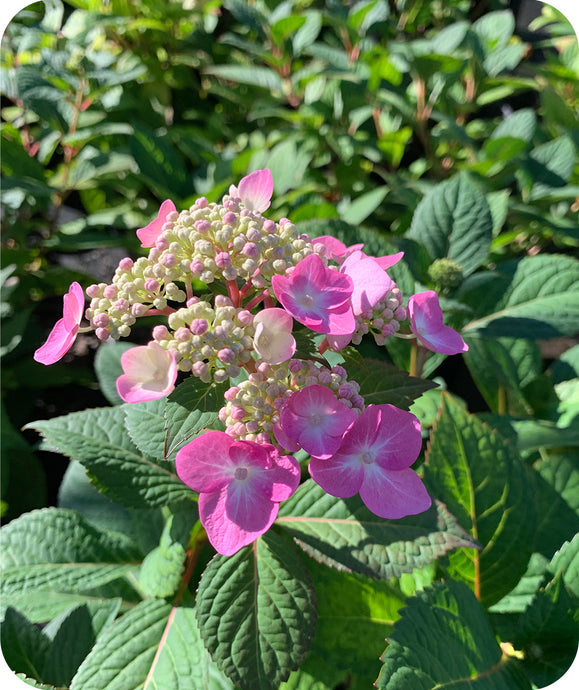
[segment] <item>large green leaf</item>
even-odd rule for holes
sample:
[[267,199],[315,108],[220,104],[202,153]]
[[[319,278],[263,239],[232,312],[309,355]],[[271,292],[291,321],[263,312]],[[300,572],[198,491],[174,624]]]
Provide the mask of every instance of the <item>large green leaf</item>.
[[449,509],[482,545],[482,550],[462,549],[450,556],[450,571],[454,577],[467,582],[486,606],[496,602],[514,586],[525,571],[531,554],[536,531],[536,515],[533,486],[529,472],[509,443],[494,430],[463,409],[447,396],[444,396],[440,416],[432,432],[426,462],[425,481],[434,494],[447,504]]
[[475,687],[479,690],[496,690],[506,688],[510,690],[530,690],[531,686],[519,667],[518,660],[503,655],[483,608],[468,588],[460,582],[449,581],[445,583],[436,583],[408,600],[402,616],[396,623],[387,648],[382,658],[384,664],[375,686],[380,690],[431,690],[435,688],[451,687],[455,690],[466,690]]
[[484,195],[466,174],[462,173],[450,180],[438,184],[429,192],[419,204],[413,216],[411,226],[407,236],[421,243],[427,250],[432,260],[448,257],[460,265],[464,275],[468,275],[476,270],[488,256],[492,237],[493,222],[489,206]]
[[532,340],[557,336],[562,334],[571,335],[579,330],[579,262],[571,257],[562,255],[539,255],[501,266],[502,282],[491,313],[472,321],[462,328],[463,335],[469,333],[492,338],[503,336],[525,338]]
[[456,520],[442,504],[438,503],[423,514],[404,518],[400,520],[388,520],[377,517],[364,506],[358,496],[348,499],[338,499],[327,494],[312,480],[307,480],[293,496],[281,505],[277,525],[292,536],[301,548],[316,559],[338,569],[352,571],[371,577],[390,579],[423,567],[453,549],[461,547],[476,547],[476,542],[457,524]]
[[406,372],[384,361],[367,357],[362,357],[355,349],[342,352],[345,361],[343,365],[347,372],[349,379],[356,381],[360,386],[360,393],[364,398],[366,405],[373,404],[390,404],[407,411],[411,404],[426,391],[436,387],[435,383],[429,380],[409,376]]
[[[107,533],[94,528],[74,511],[52,508],[48,508],[25,514],[2,528],[2,607],[13,605],[34,621],[45,621],[75,605],[92,600],[96,600],[103,586],[123,578],[139,567],[142,556],[140,551],[131,540],[118,533]],[[122,587],[111,590],[115,597],[119,592],[134,597],[134,590],[121,581]]]
[[87,469],[99,488],[114,499],[130,507],[160,506],[192,497],[193,493],[178,478],[171,468],[163,467],[141,454],[132,443],[124,426],[124,409],[118,408],[99,408],[75,413],[45,421],[30,423],[26,428],[33,428],[42,433],[50,448],[82,463]]
[[116,688],[126,690],[146,690],[170,688],[176,690],[207,687],[209,660],[201,642],[195,620],[193,608],[172,606],[163,600],[151,599],[139,604],[104,631],[72,680],[71,690],[112,690]]
[[18,611],[10,607],[6,611],[0,628],[2,653],[5,661],[15,673],[22,673],[31,678],[42,681],[42,671],[47,652],[50,646],[50,641],[37,626],[33,625],[27,618]]
[[514,415],[532,414],[532,408],[525,398],[521,387],[541,373],[541,359],[538,347],[535,343],[519,339],[496,339],[492,340],[472,338],[466,338],[470,349],[464,356],[465,361],[478,388],[492,411]]
[[228,677],[241,688],[267,690],[277,688],[302,661],[310,645],[316,621],[315,594],[308,571],[295,550],[272,531],[230,557],[217,556],[210,562],[201,579],[197,596],[197,614],[202,638],[213,659]]
[[173,520],[173,515],[167,522],[161,536],[160,544],[148,554],[144,559],[139,577],[140,588],[149,596],[160,597],[169,597],[176,592],[180,582],[185,563],[186,552],[184,546],[178,541],[171,539],[171,528]]

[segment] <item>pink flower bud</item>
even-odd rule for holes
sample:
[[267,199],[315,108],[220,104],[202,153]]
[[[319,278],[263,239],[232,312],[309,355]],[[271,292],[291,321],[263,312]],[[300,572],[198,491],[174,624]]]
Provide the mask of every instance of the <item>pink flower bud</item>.
[[207,208],[208,204],[207,198],[203,197],[199,197],[195,202],[195,206],[202,209]]
[[218,268],[223,269],[227,268],[231,266],[231,258],[228,252],[219,252],[215,258],[215,262]]
[[229,211],[223,215],[223,223],[225,224],[232,225],[236,224],[237,220],[236,214],[232,212]]
[[117,290],[116,286],[112,285],[107,285],[104,289],[103,294],[104,298],[111,300],[116,299],[117,295]]
[[129,271],[133,268],[134,262],[128,257],[124,257],[119,263],[119,268],[124,271]]
[[150,292],[156,292],[158,291],[160,286],[158,281],[152,278],[147,278],[145,281],[144,285],[145,289],[146,290]]
[[208,323],[205,319],[195,318],[191,324],[190,328],[191,332],[195,335],[201,335],[208,330]]
[[109,316],[105,313],[99,313],[94,317],[93,321],[94,325],[98,328],[102,328],[106,327],[109,323]]
[[177,262],[175,255],[171,253],[167,253],[162,256],[160,260],[161,264],[167,268],[171,268],[175,266]]
[[109,331],[105,328],[104,327],[100,328],[97,328],[95,332],[96,337],[101,341],[103,342],[107,341],[110,335]]
[[235,352],[230,348],[222,348],[217,354],[218,359],[222,362],[226,364],[232,363],[235,359]]

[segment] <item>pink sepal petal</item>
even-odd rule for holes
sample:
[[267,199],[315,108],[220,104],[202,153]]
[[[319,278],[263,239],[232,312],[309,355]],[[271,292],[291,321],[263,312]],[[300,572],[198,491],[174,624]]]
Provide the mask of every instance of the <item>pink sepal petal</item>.
[[384,270],[386,270],[392,266],[398,263],[404,256],[404,252],[399,252],[392,255],[388,255],[380,257],[373,257],[375,262]]
[[259,508],[260,514],[261,526],[255,530],[245,529],[234,522],[228,514],[226,505],[229,493],[228,486],[219,491],[210,493],[202,493],[199,497],[199,513],[201,521],[207,533],[210,542],[219,553],[226,556],[232,555],[245,546],[253,542],[260,536],[266,532],[273,523],[278,514],[278,503],[259,501]]
[[121,363],[124,373],[117,380],[117,392],[124,401],[129,403],[144,402],[158,399],[167,396],[174,390],[178,372],[177,363],[173,352],[165,350],[157,343],[153,341],[144,346],[139,346],[126,351],[121,357]]
[[160,207],[157,218],[152,221],[146,226],[137,230],[136,233],[138,238],[141,242],[141,247],[153,247],[162,230],[163,225],[166,221],[168,215],[176,210],[175,204],[170,200],[165,200]]
[[468,351],[468,346],[458,332],[451,328],[443,325],[443,314],[439,304],[438,295],[433,291],[427,291],[411,296],[408,303],[408,313],[410,328],[424,347],[432,351],[450,355]]
[[45,343],[34,352],[34,360],[45,365],[50,365],[60,360],[73,344],[77,334],[78,326],[71,330],[66,327],[64,318],[61,318],[54,326],[49,335]]
[[273,192],[273,180],[270,170],[266,169],[254,171],[241,180],[237,188],[237,192],[244,206],[251,211],[261,213],[267,209],[270,205],[271,199]]
[[354,314],[358,315],[374,307],[386,294],[392,285],[392,281],[374,258],[365,256],[360,250],[349,255],[342,265],[340,271],[351,277],[353,284],[353,290],[351,298],[351,302]]
[[299,451],[301,447],[298,443],[290,438],[285,432],[280,424],[276,423],[273,428],[274,435],[279,444],[286,450],[293,453]]
[[231,481],[236,466],[229,455],[229,451],[234,441],[231,437],[220,431],[210,431],[194,439],[178,451],[176,457],[176,471],[179,478],[193,490],[199,492],[213,492],[221,489]]
[[280,502],[288,499],[295,491],[300,483],[301,471],[299,463],[296,458],[290,455],[279,455],[275,449],[271,450],[274,461],[274,466],[270,471],[269,475],[272,481],[271,500],[276,502]]
[[387,519],[396,519],[423,512],[431,506],[431,499],[416,472],[411,469],[405,469],[398,471],[386,470],[377,464],[373,464],[366,470],[362,484],[359,491],[361,498],[365,504],[374,514]]
[[76,338],[83,315],[85,299],[83,290],[79,283],[75,281],[70,286],[68,291],[63,297],[63,316],[54,326],[44,344],[34,352],[34,360],[47,366],[56,362],[70,349]]
[[364,477],[363,467],[357,456],[350,456],[337,454],[328,460],[315,457],[310,457],[309,470],[310,474],[314,481],[330,495],[341,498],[349,498],[358,493]]
[[403,470],[414,463],[422,447],[422,439],[419,420],[411,413],[388,404],[381,405],[370,405],[360,416],[367,414],[377,415],[377,430],[372,447],[377,456],[376,462],[385,469],[392,470]]

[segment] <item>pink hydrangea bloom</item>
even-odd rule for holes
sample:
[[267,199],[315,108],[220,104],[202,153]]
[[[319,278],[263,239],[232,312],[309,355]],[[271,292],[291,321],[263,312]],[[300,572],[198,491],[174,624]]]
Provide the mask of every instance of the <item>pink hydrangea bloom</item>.
[[163,348],[153,340],[145,346],[138,346],[126,351],[121,357],[121,363],[124,374],[117,379],[117,390],[120,396],[125,402],[134,403],[155,400],[170,394],[174,390],[178,371],[174,353]]
[[468,346],[458,332],[443,324],[443,314],[439,302],[438,295],[433,291],[426,291],[411,296],[408,303],[408,315],[411,329],[423,346],[431,351],[451,355],[468,351]]
[[138,229],[136,233],[138,238],[141,242],[141,247],[153,247],[157,239],[162,232],[162,228],[169,214],[176,211],[175,204],[170,200],[165,200],[160,207],[157,218],[152,221],[146,227]]
[[296,342],[291,333],[293,324],[293,320],[290,314],[281,308],[267,308],[258,313],[252,321],[255,327],[254,348],[261,359],[270,364],[274,365],[283,363],[292,357],[296,349]]
[[268,530],[277,516],[279,503],[292,495],[300,482],[300,466],[293,456],[281,456],[273,446],[246,441],[235,441],[222,431],[209,431],[196,438],[178,451],[176,458],[176,471],[181,480],[191,488],[199,493],[199,516],[211,543],[220,554],[228,556],[235,553],[244,546],[253,542]]
[[273,191],[273,181],[271,173],[267,168],[261,170],[257,170],[244,177],[240,182],[238,187],[231,185],[229,189],[230,196],[240,198],[244,206],[251,211],[261,213],[270,207],[270,202]]
[[355,320],[350,303],[353,287],[350,277],[326,267],[318,254],[311,254],[302,259],[295,267],[290,276],[273,275],[272,284],[275,295],[286,310],[298,321],[314,331],[322,333],[344,334],[353,332],[355,328]]
[[50,365],[60,360],[73,344],[79,329],[79,325],[83,315],[85,299],[83,290],[78,282],[73,282],[63,298],[63,317],[55,324],[46,341],[34,354],[34,359],[38,362],[46,365]]
[[295,451],[295,443],[311,455],[321,458],[327,458],[334,454],[340,446],[345,431],[354,423],[356,416],[354,411],[336,398],[335,394],[326,386],[313,384],[293,393],[285,404],[281,412],[279,425],[281,433],[278,428],[274,428],[274,432],[278,441],[282,445],[289,439],[290,445],[287,450]]
[[410,467],[419,454],[422,442],[419,422],[414,415],[390,405],[369,405],[345,433],[339,450],[329,459],[311,458],[309,467],[311,476],[329,494],[338,497],[347,498],[359,493],[362,500],[369,509],[378,516],[389,519],[395,519],[425,511],[432,503],[420,478]]

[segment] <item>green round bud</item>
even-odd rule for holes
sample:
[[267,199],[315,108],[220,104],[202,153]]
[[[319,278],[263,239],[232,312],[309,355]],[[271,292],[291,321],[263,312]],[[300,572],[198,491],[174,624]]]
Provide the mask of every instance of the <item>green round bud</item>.
[[459,287],[463,280],[463,274],[461,266],[451,259],[447,258],[442,258],[434,261],[430,266],[428,270],[429,278],[442,290],[452,290]]

